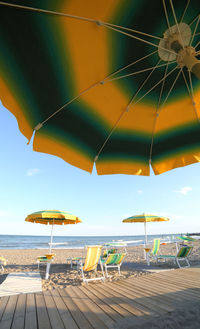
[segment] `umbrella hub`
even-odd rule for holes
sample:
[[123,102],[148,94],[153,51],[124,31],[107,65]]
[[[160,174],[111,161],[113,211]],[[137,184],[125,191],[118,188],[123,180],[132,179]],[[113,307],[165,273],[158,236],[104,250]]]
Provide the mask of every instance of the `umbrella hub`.
[[191,46],[191,42],[193,38],[192,33],[190,26],[184,23],[180,23],[173,26],[168,29],[164,32],[164,38],[160,41],[158,51],[159,56],[162,60],[167,61],[172,61],[176,60],[177,64],[181,67],[187,67],[188,70],[191,71],[200,79],[200,61],[196,58],[197,54],[194,47]]

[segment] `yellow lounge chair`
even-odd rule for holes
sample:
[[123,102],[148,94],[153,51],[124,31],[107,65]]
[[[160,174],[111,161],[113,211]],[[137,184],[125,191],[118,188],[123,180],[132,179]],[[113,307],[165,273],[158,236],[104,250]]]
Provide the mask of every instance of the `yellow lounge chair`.
[[7,263],[6,259],[4,257],[0,257],[0,264],[2,271],[4,271],[4,267]]
[[[80,259],[80,268],[82,276],[83,282],[85,282],[88,284],[89,281],[97,280],[101,280],[104,281],[105,279],[103,268],[100,258],[102,247],[103,246],[88,246],[87,249],[87,254],[83,265],[83,259]],[[102,276],[98,276],[97,269],[98,263],[100,262],[101,269],[102,273]],[[90,274],[94,271],[96,276],[92,278],[87,278],[86,275]]]
[[150,264],[150,260],[152,259],[157,260],[157,256],[160,246],[160,238],[156,239],[154,239],[154,243],[152,248],[147,248],[146,246],[145,250],[146,254],[147,265],[149,266]]

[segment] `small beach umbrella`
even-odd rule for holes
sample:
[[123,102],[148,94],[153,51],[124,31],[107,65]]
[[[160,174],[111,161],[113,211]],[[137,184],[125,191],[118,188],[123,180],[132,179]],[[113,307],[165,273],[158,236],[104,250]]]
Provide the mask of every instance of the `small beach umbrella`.
[[34,223],[38,223],[48,225],[52,225],[51,231],[51,235],[49,252],[51,253],[53,237],[53,229],[54,225],[64,225],[81,223],[83,221],[76,216],[64,211],[54,210],[45,210],[41,211],[35,212],[29,215],[25,218],[25,221]]
[[200,81],[199,0],[125,0],[48,0],[42,1],[30,0],[10,1],[0,1],[0,97],[3,105],[16,116],[21,133],[30,141],[33,135],[33,150],[56,155],[71,164],[91,173],[95,163],[98,174],[126,174],[149,175],[151,167],[156,175],[172,169],[200,161]]
[[124,223],[144,223],[145,240],[145,244],[147,244],[147,238],[146,223],[149,222],[160,222],[169,221],[169,219],[168,218],[155,215],[147,214],[140,214],[142,215],[138,215],[132,216],[123,220]]

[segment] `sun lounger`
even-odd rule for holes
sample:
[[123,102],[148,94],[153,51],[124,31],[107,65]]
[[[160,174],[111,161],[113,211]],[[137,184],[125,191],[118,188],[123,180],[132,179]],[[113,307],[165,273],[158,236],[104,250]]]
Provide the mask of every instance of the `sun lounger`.
[[106,277],[108,277],[108,268],[117,268],[118,270],[119,275],[121,275],[120,270],[120,268],[124,259],[124,258],[126,255],[126,253],[116,253],[112,254],[108,254],[107,258],[101,257],[101,261],[104,268],[105,266]]
[[[193,248],[192,246],[182,246],[178,251],[176,255],[161,255],[157,256],[157,261],[165,260],[163,261],[170,260],[174,262],[174,263],[178,265],[179,268],[187,267],[191,267],[190,266],[188,259],[189,254],[190,255]],[[181,266],[180,263],[181,261],[185,261],[187,265],[185,266]]]
[[[104,281],[105,279],[102,264],[100,258],[102,247],[103,246],[88,246],[87,249],[87,254],[83,264],[83,258],[80,259],[80,268],[82,276],[83,282],[85,282],[87,285],[89,281],[98,280]],[[98,275],[97,268],[99,261],[100,263],[100,264],[102,275],[100,276]],[[91,275],[93,272],[95,275],[96,276],[87,278],[89,274]]]
[[150,260],[152,259],[156,260],[157,259],[157,255],[160,247],[160,239],[158,238],[159,239],[154,239],[154,243],[152,248],[147,248],[147,247],[145,248],[146,254],[147,265],[149,266],[150,264]]
[[47,254],[43,256],[38,256],[36,261],[38,265],[38,270],[39,268],[39,266],[43,264],[47,265],[47,264],[52,262],[55,256],[55,254]]
[[4,257],[0,257],[0,262],[1,270],[4,271],[4,267],[7,263],[6,259]]

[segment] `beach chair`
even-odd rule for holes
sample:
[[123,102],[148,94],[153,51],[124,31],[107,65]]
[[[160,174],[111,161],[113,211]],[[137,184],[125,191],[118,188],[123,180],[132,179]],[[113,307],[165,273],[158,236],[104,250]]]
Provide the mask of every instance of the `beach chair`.
[[[173,264],[177,264],[179,268],[190,267],[189,261],[188,260],[188,256],[190,255],[193,248],[192,246],[182,246],[178,251],[176,255],[161,255],[157,256],[157,261],[162,261],[164,258],[164,261],[169,260],[171,260],[175,263]],[[187,265],[186,266],[182,266],[181,267],[180,262],[185,261]]]
[[[86,257],[83,265],[83,260],[81,257],[80,262],[80,270],[82,275],[83,283],[84,281],[87,285],[89,281],[97,280],[101,280],[103,283],[105,279],[103,268],[100,258],[102,247],[103,246],[88,246],[87,248],[87,252]],[[102,275],[100,276],[98,276],[97,268],[99,261],[100,263],[100,264]],[[93,274],[94,272],[95,276],[96,277],[90,277],[88,278],[89,275]]]
[[36,261],[38,265],[38,269],[39,271],[39,266],[42,265],[47,265],[47,264],[52,262],[55,256],[55,254],[47,254],[43,256],[38,256]]
[[146,254],[147,265],[149,266],[150,264],[150,260],[152,259],[157,260],[157,256],[160,246],[160,238],[156,238],[158,239],[154,239],[153,247],[151,248],[145,248]]
[[108,268],[117,268],[118,270],[119,275],[121,275],[120,270],[120,268],[124,259],[126,255],[126,253],[117,253],[111,254],[112,253],[108,254],[107,258],[101,257],[101,261],[104,268],[105,267],[106,278],[107,277],[109,277],[108,272]]
[[0,257],[0,262],[1,270],[4,271],[4,267],[7,263],[6,259],[4,257]]

